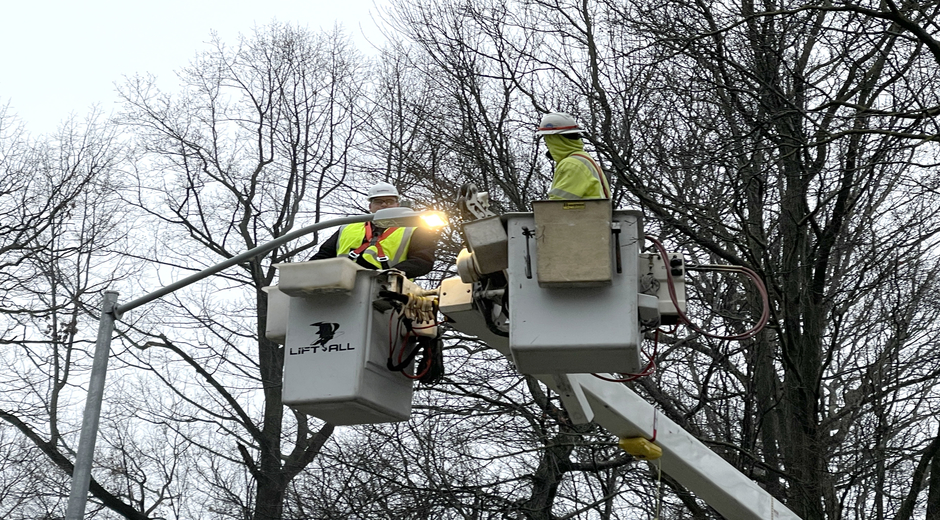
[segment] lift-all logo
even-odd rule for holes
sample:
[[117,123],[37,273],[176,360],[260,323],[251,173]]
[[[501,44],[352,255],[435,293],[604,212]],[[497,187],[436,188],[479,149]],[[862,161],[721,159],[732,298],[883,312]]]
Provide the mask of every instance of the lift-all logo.
[[324,322],[311,323],[311,327],[315,327],[318,338],[308,346],[295,348],[291,348],[289,354],[292,355],[297,355],[309,352],[337,352],[355,350],[349,343],[330,343],[335,337],[344,335],[339,330],[340,326],[338,323]]

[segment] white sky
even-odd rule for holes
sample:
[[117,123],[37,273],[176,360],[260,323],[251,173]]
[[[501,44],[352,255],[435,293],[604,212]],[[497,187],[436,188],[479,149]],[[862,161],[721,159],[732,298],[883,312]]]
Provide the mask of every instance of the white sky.
[[166,0],[143,2],[128,0],[0,0],[0,106],[8,104],[33,135],[53,132],[71,113],[82,119],[96,103],[107,114],[115,110],[114,84],[137,73],[153,73],[164,88],[175,85],[174,71],[184,66],[200,51],[206,49],[211,30],[217,31],[223,42],[235,43],[238,33],[248,34],[256,26],[262,26],[274,21],[295,24],[314,30],[331,29],[335,23],[341,24],[362,52],[370,52],[368,40],[380,43],[373,19],[382,0]]

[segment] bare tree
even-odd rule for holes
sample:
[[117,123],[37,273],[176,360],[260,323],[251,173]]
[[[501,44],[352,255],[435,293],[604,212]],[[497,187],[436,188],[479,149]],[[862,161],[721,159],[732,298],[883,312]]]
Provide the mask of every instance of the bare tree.
[[[760,272],[770,286],[773,314],[768,331],[740,344],[696,335],[666,339],[657,376],[641,386],[665,411],[807,518],[883,517],[900,505],[897,495],[916,496],[925,482],[922,468],[909,483],[915,460],[924,469],[932,458],[933,427],[922,422],[934,405],[926,398],[912,402],[910,395],[929,391],[937,360],[928,347],[935,331],[930,293],[936,282],[936,246],[935,121],[937,71],[930,47],[935,26],[928,6],[886,6],[892,16],[860,16],[861,6],[837,6],[841,13],[804,6],[699,3],[631,4],[546,1],[506,6],[483,2],[428,2],[397,6],[397,18],[411,38],[432,57],[433,74],[454,91],[468,84],[485,85],[475,99],[513,92],[511,114],[562,109],[580,116],[590,126],[589,137],[614,179],[621,201],[640,205],[648,212],[647,232],[667,238],[698,264],[722,262],[748,266]],[[760,312],[758,296],[736,280],[703,274],[692,277],[693,316],[705,330],[727,334],[744,331]],[[476,112],[475,106],[457,104],[461,117]],[[504,112],[487,105],[481,111],[495,118]],[[849,439],[863,439],[871,447],[860,451]],[[509,135],[521,142],[528,138],[519,130]],[[474,144],[484,149],[494,142],[483,138]],[[887,294],[896,295],[891,305],[881,305]]]
[[[147,78],[132,79],[121,91],[128,107],[122,121],[136,132],[138,193],[129,202],[147,212],[160,237],[148,258],[159,274],[194,271],[213,265],[289,232],[299,224],[316,222],[333,211],[331,196],[351,178],[359,133],[365,112],[361,107],[364,62],[340,32],[316,34],[294,27],[272,23],[241,39],[233,49],[218,41],[179,75],[184,87],[180,96],[161,95]],[[312,425],[306,415],[287,414],[281,399],[283,348],[264,337],[268,299],[262,288],[273,284],[276,272],[272,265],[309,253],[311,243],[306,240],[275,250],[216,277],[210,285],[178,293],[161,308],[146,310],[131,326],[129,341],[140,348],[128,350],[121,358],[131,365],[144,368],[170,395],[140,411],[145,421],[174,424],[174,431],[196,447],[213,461],[204,478],[209,508],[242,518],[281,519],[283,501],[291,481],[315,457],[334,429],[329,424]],[[206,438],[213,431],[223,434],[221,439]],[[140,338],[139,332],[151,334],[153,339]]]
[[[4,132],[0,138],[0,166],[5,189],[0,197],[0,225],[3,229],[0,284],[2,345],[3,399],[0,407],[4,436],[22,450],[8,456],[29,457],[20,468],[11,471],[32,475],[28,485],[17,487],[16,498],[4,502],[5,516],[12,518],[51,518],[61,514],[67,496],[79,416],[72,390],[86,384],[95,327],[94,309],[98,306],[101,292],[129,273],[132,266],[116,259],[117,250],[126,249],[127,228],[122,208],[116,205],[114,173],[121,152],[112,126],[101,123],[94,111],[83,124],[73,120],[65,123],[56,134],[30,139],[22,128],[8,127],[11,117],[0,118]],[[133,517],[133,511],[94,480],[91,487],[97,498]]]
[[[669,78],[663,78],[686,107],[667,122],[670,127],[695,130],[666,140],[664,131],[644,140],[652,154],[651,168],[613,159],[627,185],[657,217],[693,242],[693,256],[710,261],[712,257],[759,268],[770,284],[776,309],[773,335],[761,336],[742,353],[752,356],[736,391],[753,388],[759,397],[753,430],[743,436],[773,469],[782,470],[789,492],[788,502],[799,515],[810,518],[843,517],[837,490],[843,480],[835,475],[878,467],[865,464],[847,467],[830,462],[843,449],[827,430],[827,416],[840,408],[838,397],[852,389],[869,369],[842,363],[845,351],[886,348],[892,363],[902,362],[912,350],[926,362],[931,359],[906,325],[889,336],[874,333],[873,324],[895,322],[895,312],[872,313],[871,304],[859,315],[850,311],[868,295],[881,294],[899,278],[921,277],[903,266],[893,265],[890,258],[915,258],[931,284],[936,262],[929,255],[937,228],[934,211],[921,205],[934,195],[918,181],[934,152],[920,141],[898,136],[918,136],[917,124],[901,114],[911,106],[936,103],[910,83],[936,81],[926,76],[896,74],[897,70],[916,69],[919,58],[888,26],[857,19],[817,15],[752,18],[737,26],[730,14],[703,6],[699,12],[679,5],[636,18],[638,28],[653,32],[676,56]],[[878,519],[884,517],[884,485],[904,485],[904,477],[883,475],[881,485],[871,487]],[[904,290],[919,314],[930,308],[921,295]],[[688,189],[704,172],[716,189]],[[728,347],[704,350],[714,363],[722,362]],[[847,40],[869,39],[876,45],[848,50]],[[766,480],[770,489],[783,491],[774,471]],[[903,425],[905,415],[898,408],[890,422]],[[895,107],[877,115],[868,110],[874,105]],[[872,458],[884,461],[889,453],[875,449]],[[842,52],[840,61],[829,59],[833,46]],[[899,338],[884,343],[875,338]],[[869,335],[851,334],[862,329]]]

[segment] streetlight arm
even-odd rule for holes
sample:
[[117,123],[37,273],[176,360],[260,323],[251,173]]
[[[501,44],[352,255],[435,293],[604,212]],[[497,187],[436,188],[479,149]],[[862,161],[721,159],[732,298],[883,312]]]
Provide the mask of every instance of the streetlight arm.
[[319,222],[292,232],[240,254],[220,263],[180,280],[123,305],[115,306],[113,310],[115,317],[119,319],[124,313],[219,272],[227,268],[265,253],[300,237],[328,227],[340,226],[347,224],[370,221],[374,219],[374,214],[364,214],[327,220]]

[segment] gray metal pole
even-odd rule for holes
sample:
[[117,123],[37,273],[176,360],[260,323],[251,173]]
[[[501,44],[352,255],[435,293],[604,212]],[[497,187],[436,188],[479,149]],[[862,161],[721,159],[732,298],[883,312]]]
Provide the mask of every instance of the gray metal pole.
[[116,305],[119,293],[107,290],[104,295],[91,375],[77,454],[73,472],[73,480],[65,520],[82,520],[84,513],[90,481],[94,450],[95,446],[110,349],[111,338],[114,330],[115,314]]

